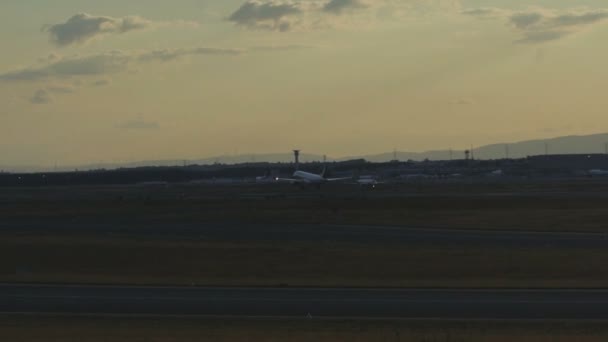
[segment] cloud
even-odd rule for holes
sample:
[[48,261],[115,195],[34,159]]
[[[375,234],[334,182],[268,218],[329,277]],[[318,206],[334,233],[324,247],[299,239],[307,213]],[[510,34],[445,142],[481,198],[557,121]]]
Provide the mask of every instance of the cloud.
[[416,17],[433,13],[457,13],[461,8],[460,0],[248,0],[226,19],[241,27],[257,30],[267,30],[284,32],[291,31],[301,31],[332,28],[360,28],[363,23],[383,21],[389,18],[401,20],[406,17]]
[[75,88],[69,85],[53,84],[46,87],[46,88],[49,92],[59,94],[67,94],[76,92]]
[[527,43],[531,44],[540,43],[558,40],[571,34],[572,32],[560,30],[555,30],[537,31],[531,30],[533,31],[528,31],[524,33],[524,37],[516,42],[521,43]]
[[64,76],[82,76],[114,73],[126,70],[131,59],[131,56],[120,51],[111,51],[113,52],[70,58],[65,58],[49,65],[45,68],[43,70],[49,73]]
[[109,79],[101,79],[96,81],[95,81],[90,85],[97,87],[101,87],[106,86],[112,83],[111,82]]
[[119,34],[137,30],[141,30],[150,26],[152,22],[146,19],[135,16],[130,16],[122,18],[116,18],[101,16],[95,16],[84,13],[80,13],[73,16],[63,23],[47,26],[42,29],[49,34],[51,42],[58,46],[66,46],[74,44],[83,43],[96,37],[107,34]]
[[150,51],[142,54],[137,57],[140,62],[149,62],[156,61],[165,62],[177,59],[185,56],[208,55],[240,55],[244,50],[234,49],[208,48],[204,47],[198,47],[200,48],[180,49],[162,49]]
[[38,89],[40,90],[36,91],[29,101],[33,104],[39,104],[37,105],[44,104],[48,104],[53,102],[53,99],[50,93],[45,89]]
[[160,124],[156,122],[143,120],[144,119],[133,119],[135,120],[131,120],[118,124],[116,127],[118,128],[132,130],[153,130],[160,129]]
[[510,17],[510,22],[513,26],[522,31],[524,37],[517,42],[523,43],[540,43],[557,40],[581,31],[605,20],[608,19],[608,11],[604,10],[589,10],[585,11],[571,10],[573,11],[557,13],[550,11],[543,11],[516,13]]
[[109,52],[83,56],[59,57],[46,64],[33,66],[28,68],[7,72],[0,75],[0,82],[37,81],[41,81],[51,79],[64,79],[76,77],[88,77],[107,75],[127,71],[130,67],[139,63],[166,62],[178,59],[186,56],[209,55],[237,55],[243,53],[243,50],[233,49],[226,49],[203,47],[183,49],[165,49],[159,50],[130,52],[114,51]]
[[363,8],[369,7],[363,3],[359,0],[331,0],[323,6],[323,11],[334,14],[340,14],[344,11]]
[[478,8],[480,9],[471,9],[463,11],[462,14],[483,18],[494,17],[504,17],[510,26],[517,30],[523,36],[515,42],[529,44],[538,44],[561,39],[584,30],[602,22],[608,19],[608,10],[604,9],[586,9],[554,10],[542,8],[537,8],[525,11],[515,12],[504,9]]
[[[285,51],[310,47],[311,46],[295,45],[256,46],[246,49],[237,49],[204,47],[134,51],[129,52],[115,51],[81,56],[77,55],[68,57],[55,55],[51,58],[44,57],[31,67],[7,72],[0,75],[0,83],[9,83],[26,82],[38,85],[41,89],[36,92],[29,100],[32,104],[46,104],[54,101],[53,95],[63,95],[76,92],[77,88],[86,85],[93,87],[102,87],[110,84],[109,75],[137,69],[141,65],[157,63],[169,63],[188,56],[237,56],[249,52],[256,53],[276,51]],[[135,124],[140,121],[131,121],[122,128],[153,128],[152,125]]]
[[282,51],[287,51],[304,49],[308,49],[313,47],[314,46],[306,45],[291,44],[289,45],[272,45],[260,46],[256,46],[249,48],[249,51],[260,52]]
[[250,0],[246,2],[228,17],[228,20],[239,26],[255,29],[263,29],[279,31],[287,31],[291,28],[292,22],[288,19],[303,12],[296,2],[279,2],[271,1],[263,2]]
[[600,10],[591,12],[576,14],[567,14],[561,15],[551,19],[550,22],[551,25],[559,27],[566,27],[584,25],[596,23],[604,20],[608,18],[608,10]]
[[543,20],[543,15],[539,13],[517,13],[510,16],[510,21],[516,28],[524,30],[528,29],[537,24]]
[[142,30],[153,27],[172,25],[170,26],[198,26],[194,23],[180,20],[171,22],[155,22],[139,16],[128,16],[120,18],[116,18],[105,16],[96,16],[85,13],[80,13],[69,18],[66,22],[43,27],[43,31],[48,33],[52,43],[61,47],[77,44],[81,44],[101,36],[112,34],[123,34],[129,32]]
[[482,8],[476,8],[466,9],[462,11],[461,12],[462,15],[472,16],[482,18],[490,18],[494,17],[501,16],[505,13],[502,9],[489,7],[484,7]]

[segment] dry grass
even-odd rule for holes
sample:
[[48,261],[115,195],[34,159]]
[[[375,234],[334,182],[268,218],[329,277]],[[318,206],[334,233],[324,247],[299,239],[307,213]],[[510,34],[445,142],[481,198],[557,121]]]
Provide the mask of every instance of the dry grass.
[[2,235],[0,239],[0,282],[62,282],[85,283],[202,285],[307,286],[420,287],[608,287],[608,275],[605,271],[608,263],[608,251],[600,249],[520,248],[507,247],[489,248],[479,246],[457,247],[429,245],[396,245],[314,242],[214,242],[190,240],[186,241],[135,238],[61,237],[29,237]]
[[376,320],[368,321],[336,320],[256,320],[234,319],[172,318],[94,317],[44,316],[12,316],[2,315],[0,319],[0,335],[2,341],[21,342],[60,342],[77,341],[81,342],[124,341],[132,342],[225,341],[296,341],[334,342],[339,341],[366,342],[393,341],[430,342],[474,342],[489,341],[504,342],[516,340],[520,342],[563,342],[567,341],[596,342],[608,340],[608,330],[606,322],[493,322]]
[[[43,233],[27,237],[6,233],[0,233],[0,281],[161,284],[240,285],[340,286],[541,287],[607,287],[608,251],[600,249],[487,247],[476,245],[463,247],[428,245],[369,244],[312,242],[213,242],[191,239],[163,241],[136,234],[131,237],[106,238],[97,233],[88,237],[69,235],[52,237]],[[449,228],[588,231],[608,231],[608,198],[602,194],[608,190],[608,181],[597,182],[496,184],[445,184],[401,185],[364,193],[351,186],[333,187],[303,192],[290,187],[272,186],[233,187],[173,186],[168,188],[122,187],[91,187],[4,189],[0,193],[0,215],[3,223],[43,222],[49,225],[88,223],[127,224],[131,222],[169,225],[177,222],[264,223],[320,223],[431,226]]]
[[340,188],[329,187],[321,191],[301,191],[287,187],[199,187],[139,188],[135,187],[6,189],[0,194],[0,215],[4,222],[42,221],[47,222],[166,222],[305,223],[366,224],[434,226],[449,228],[574,231],[608,231],[608,209],[608,197],[603,196],[601,190],[608,189],[608,184],[583,183],[547,184],[463,184],[398,186],[371,192],[361,192],[350,187]]

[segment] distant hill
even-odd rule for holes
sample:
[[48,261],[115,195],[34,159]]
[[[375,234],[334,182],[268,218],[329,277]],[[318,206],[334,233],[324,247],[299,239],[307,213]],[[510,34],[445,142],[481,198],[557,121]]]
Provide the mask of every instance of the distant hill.
[[[597,153],[605,153],[605,144],[608,143],[608,133],[582,136],[569,136],[546,139],[521,141],[522,142],[492,144],[474,148],[473,154],[476,159],[501,159],[506,157],[507,149],[510,158],[524,158],[528,156],[545,154],[545,146],[549,154],[574,154]],[[437,150],[417,153],[415,152],[397,152],[397,160],[445,160],[450,159],[450,155],[455,159],[464,159],[464,150],[453,150],[451,154],[449,150]],[[394,152],[362,156],[353,158],[364,158],[369,161],[376,162],[388,161],[394,159]]]
[[[474,148],[473,154],[476,159],[501,159],[506,157],[506,146],[508,146],[509,158],[523,158],[528,156],[545,154],[545,145],[549,154],[605,153],[605,145],[608,141],[608,133],[581,136],[567,136],[548,139],[532,140],[510,143],[499,143]],[[220,156],[200,159],[182,160],[153,160],[125,163],[101,163],[57,168],[57,171],[72,171],[76,169],[81,170],[128,168],[150,166],[180,166],[185,162],[189,165],[234,164],[256,162],[269,162],[273,163],[293,161],[293,154],[288,151],[284,153],[264,154],[251,154]],[[464,159],[464,150],[455,150],[451,151],[446,149],[421,152],[410,152],[400,151],[396,152],[398,161],[413,160],[418,161],[427,159],[434,160]],[[366,155],[356,155],[349,157],[332,158],[328,156],[327,161],[340,161],[363,158],[371,162],[386,162],[394,159],[394,151],[380,154]],[[23,171],[31,172],[48,171],[51,169],[37,166],[17,166],[7,167],[0,166],[0,170],[16,172]],[[299,159],[303,162],[323,161],[323,155],[303,153]]]

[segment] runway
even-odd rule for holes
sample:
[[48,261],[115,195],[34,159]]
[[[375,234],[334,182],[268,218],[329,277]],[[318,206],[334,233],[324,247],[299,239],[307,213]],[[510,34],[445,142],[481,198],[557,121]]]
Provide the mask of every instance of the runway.
[[113,314],[152,315],[191,315],[259,317],[319,317],[452,319],[608,319],[608,290],[488,290],[365,289],[269,288],[124,287],[25,285],[0,285],[0,312],[9,313]]
[[99,236],[126,236],[156,238],[165,240],[186,238],[193,240],[226,241],[276,241],[285,242],[296,241],[410,244],[476,245],[505,246],[538,246],[542,247],[547,246],[574,248],[608,247],[608,233],[544,232],[454,229],[445,229],[434,227],[412,227],[355,225],[307,224],[241,224],[185,223],[163,224],[87,223],[30,223],[0,223],[0,233],[40,236],[80,235]]

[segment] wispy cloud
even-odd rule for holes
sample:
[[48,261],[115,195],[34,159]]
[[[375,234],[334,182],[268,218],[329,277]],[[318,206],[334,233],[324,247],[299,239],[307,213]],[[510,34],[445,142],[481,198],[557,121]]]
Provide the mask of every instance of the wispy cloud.
[[112,52],[83,56],[63,57],[41,66],[34,66],[32,67],[0,74],[0,81],[37,81],[55,78],[66,78],[80,76],[90,76],[114,73],[126,70],[133,57],[129,55],[116,50]]
[[53,102],[53,98],[50,93],[50,92],[45,89],[38,89],[33,95],[33,96],[29,99],[30,103],[39,105],[44,104],[48,104]]
[[148,121],[143,119],[133,119],[135,120],[130,120],[116,125],[117,128],[125,129],[130,130],[155,130],[160,129],[160,124],[156,122],[152,121]]
[[608,20],[608,9],[583,9],[555,10],[543,8],[536,8],[524,11],[511,11],[504,9],[486,8],[464,10],[462,14],[483,18],[506,18],[507,23],[512,27],[518,31],[522,37],[515,42],[529,44],[538,44],[557,40],[577,33]]
[[481,7],[479,8],[468,8],[461,11],[460,14],[463,15],[477,18],[478,19],[485,19],[489,20],[493,19],[504,20],[509,18],[514,13],[512,10],[494,7]]
[[340,14],[345,11],[364,8],[368,7],[368,5],[364,3],[360,0],[331,0],[325,4],[322,9],[327,13]]
[[260,52],[284,51],[287,51],[314,48],[310,45],[288,44],[290,45],[267,45],[255,46],[248,49],[249,51]]
[[549,11],[527,12],[513,14],[510,19],[512,24],[523,32],[524,37],[518,42],[525,43],[540,43],[559,39],[581,31],[592,26],[608,19],[608,10],[588,10],[584,11],[574,10],[563,13],[557,13]]
[[187,56],[206,55],[224,55],[233,56],[242,54],[245,51],[238,49],[228,49],[216,48],[198,47],[200,48],[176,49],[163,49],[155,50],[143,53],[138,56],[137,59],[142,62],[150,62],[155,61],[166,62]]
[[72,86],[70,85],[60,84],[51,84],[46,87],[47,90],[52,93],[61,94],[66,94],[73,93],[77,90]]
[[43,87],[30,98],[30,102],[36,104],[44,104],[53,102],[53,94],[67,94],[75,92],[77,88],[83,85],[88,85],[94,87],[102,87],[110,84],[109,76],[113,74],[122,73],[137,69],[142,65],[174,62],[187,57],[207,56],[216,58],[225,57],[233,57],[248,53],[257,53],[279,51],[287,51],[312,47],[303,45],[291,44],[293,45],[255,46],[245,49],[203,47],[130,51],[115,51],[86,55],[62,56],[56,55],[39,59],[38,63],[26,68],[0,73],[0,83],[31,83]]
[[62,79],[74,77],[81,77],[107,75],[125,71],[129,69],[129,67],[138,63],[167,62],[187,56],[206,55],[213,55],[217,56],[224,55],[237,55],[243,52],[241,50],[200,47],[199,48],[181,49],[168,49],[130,52],[114,51],[104,53],[80,56],[63,57],[59,57],[46,64],[33,66],[28,68],[7,72],[0,75],[0,81],[8,82],[23,81],[36,81],[52,79]]
[[112,83],[111,82],[109,79],[100,79],[91,83],[92,86],[97,87],[101,87],[106,86]]

